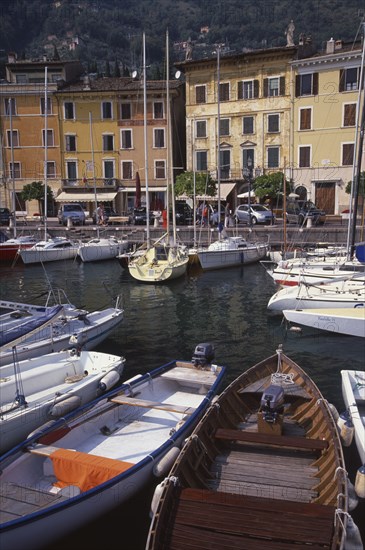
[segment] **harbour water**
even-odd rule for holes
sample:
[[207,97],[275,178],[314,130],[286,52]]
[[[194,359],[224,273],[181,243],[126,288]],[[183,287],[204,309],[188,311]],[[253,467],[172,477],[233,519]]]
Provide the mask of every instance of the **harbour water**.
[[[304,329],[300,332],[289,331],[281,316],[268,313],[266,305],[277,288],[261,264],[209,272],[191,272],[184,277],[165,285],[145,285],[136,281],[115,260],[99,263],[80,263],[76,261],[56,262],[45,266],[0,266],[0,298],[10,300],[43,303],[48,288],[62,288],[70,301],[79,307],[94,310],[112,305],[117,296],[121,296],[124,309],[124,321],[97,349],[126,356],[124,379],[146,372],[172,359],[190,359],[197,343],[212,342],[215,347],[215,362],[227,366],[226,384],[259,361],[273,354],[281,343],[285,353],[300,365],[315,381],[326,399],[335,405],[340,413],[344,408],[341,391],[341,369],[352,368],[364,371],[365,355],[365,339]],[[154,486],[150,486],[126,505],[118,507],[111,513],[52,546],[53,550],[59,550],[67,545],[94,548],[93,542],[97,536],[103,536],[105,548],[119,547],[124,550],[143,550],[149,523],[149,508]],[[361,463],[353,445],[345,450],[346,464],[352,482]],[[365,539],[365,503],[361,502],[352,514]]]

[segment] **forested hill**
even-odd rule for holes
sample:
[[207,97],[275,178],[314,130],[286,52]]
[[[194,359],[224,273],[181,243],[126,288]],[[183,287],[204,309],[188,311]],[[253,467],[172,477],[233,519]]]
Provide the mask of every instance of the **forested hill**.
[[364,0],[106,0],[0,0],[0,58],[3,64],[9,51],[17,52],[18,58],[34,59],[41,58],[45,54],[66,59],[78,58],[87,63],[101,66],[101,70],[105,71],[106,61],[130,68],[140,65],[141,38],[143,30],[146,34],[148,63],[157,66],[163,62],[165,47],[165,29],[169,30],[170,41],[173,46],[170,51],[173,60],[182,60],[185,54],[182,43],[190,38],[193,44],[193,58],[202,56],[212,51],[214,43],[223,43],[231,50],[239,51],[255,48],[282,46],[286,44],[285,30],[292,18],[295,26],[294,42],[298,43],[299,33],[310,35],[313,43],[319,48],[330,38],[352,41],[359,37],[360,24],[364,16]]

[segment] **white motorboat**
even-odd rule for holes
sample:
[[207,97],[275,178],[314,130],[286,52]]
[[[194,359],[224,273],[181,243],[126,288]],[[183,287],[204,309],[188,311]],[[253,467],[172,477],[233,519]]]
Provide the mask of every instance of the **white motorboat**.
[[118,239],[112,236],[110,237],[95,237],[86,242],[81,243],[78,248],[78,257],[84,262],[100,261],[105,260],[113,259],[127,250],[128,245],[127,241]]
[[88,402],[110,389],[120,381],[125,362],[125,358],[109,354],[91,351],[82,351],[77,353],[75,349],[71,349],[29,359],[0,367],[0,454],[4,453],[27,437],[30,432],[46,422],[57,419],[71,410]]
[[66,311],[57,313],[57,317],[39,328],[31,328],[23,334],[10,340],[8,339],[0,348],[0,366],[13,362],[14,354],[18,361],[74,347],[86,350],[93,349],[106,338],[123,319],[124,310],[118,306],[119,297],[115,306],[92,312],[84,311]]
[[[212,363],[212,357],[198,351],[190,361],[172,361],[126,381],[103,396],[55,421],[52,427],[46,426],[1,457],[1,499],[0,530],[1,546],[5,549],[20,549],[26,542],[27,550],[33,550],[52,544],[58,539],[114,509],[118,505],[126,502],[148,484],[166,475],[180,451],[181,446],[209,407],[222,381],[225,369]],[[202,344],[195,349],[208,349],[210,345]]]
[[347,335],[361,337],[365,338],[365,307],[353,307],[351,308],[317,308],[290,310],[283,310],[283,315],[289,322],[330,332]]
[[345,406],[354,427],[354,436],[360,460],[362,465],[365,465],[365,371],[343,370],[341,372],[342,384],[342,393]]
[[365,281],[361,280],[359,281],[355,277],[342,280],[339,278],[327,283],[308,284],[303,282],[296,286],[283,287],[270,298],[267,308],[271,311],[281,312],[285,309],[331,308],[340,308],[365,307]]
[[229,236],[216,241],[212,243],[206,248],[197,248],[196,253],[202,268],[205,270],[225,268],[244,265],[258,262],[267,256],[269,249],[268,243],[251,243],[240,236]]
[[33,245],[31,248],[24,249],[20,249],[19,254],[24,264],[30,264],[47,262],[64,260],[75,259],[77,255],[79,244],[64,237],[56,237],[46,240],[42,240]]

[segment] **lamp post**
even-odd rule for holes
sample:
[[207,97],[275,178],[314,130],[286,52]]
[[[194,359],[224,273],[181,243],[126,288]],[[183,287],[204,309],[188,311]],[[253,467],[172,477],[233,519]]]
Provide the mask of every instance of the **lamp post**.
[[252,159],[253,158],[249,157],[247,159],[247,163],[246,167],[242,169],[243,175],[248,182],[248,201],[249,221],[249,227],[252,228],[251,202],[251,193],[253,177],[253,164]]

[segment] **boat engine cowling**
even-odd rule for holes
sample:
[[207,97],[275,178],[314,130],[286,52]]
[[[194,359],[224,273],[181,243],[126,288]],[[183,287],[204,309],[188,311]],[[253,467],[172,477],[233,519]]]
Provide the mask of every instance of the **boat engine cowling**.
[[260,409],[263,413],[265,421],[275,423],[278,415],[282,413],[283,409],[284,401],[284,390],[281,386],[272,384],[264,391],[261,400]]
[[196,366],[201,367],[209,365],[215,356],[214,346],[210,343],[201,343],[196,346],[192,359],[192,363]]

